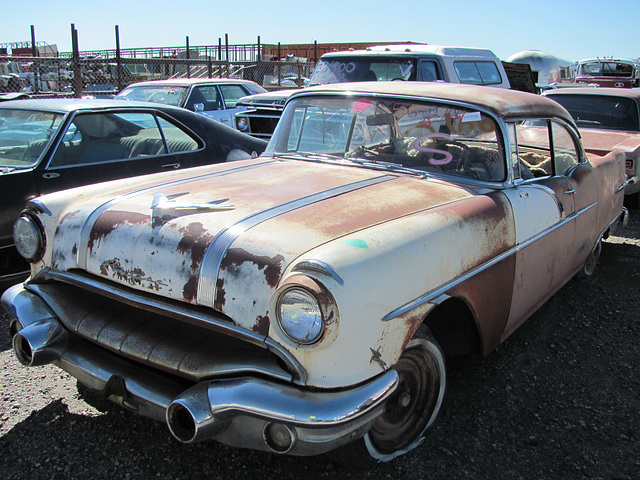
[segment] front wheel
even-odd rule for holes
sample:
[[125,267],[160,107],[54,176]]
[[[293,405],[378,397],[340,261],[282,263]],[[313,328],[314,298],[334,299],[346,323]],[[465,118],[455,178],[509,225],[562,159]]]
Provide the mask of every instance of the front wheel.
[[433,423],[439,412],[445,391],[446,379],[444,356],[440,347],[427,328],[423,325],[417,330],[394,367],[399,374],[399,384],[392,397],[388,399],[383,412],[374,422],[365,436],[333,452],[332,457],[343,464],[351,466],[366,466],[376,462],[386,462],[411,450],[422,442],[425,432]]

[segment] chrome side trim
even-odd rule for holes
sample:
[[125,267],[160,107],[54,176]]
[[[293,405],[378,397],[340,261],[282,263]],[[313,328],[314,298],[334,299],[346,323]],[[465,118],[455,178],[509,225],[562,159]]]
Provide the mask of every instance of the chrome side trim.
[[215,301],[217,281],[222,260],[227,251],[236,239],[246,231],[270,219],[305,206],[346,193],[387,181],[397,177],[391,175],[380,176],[344,185],[290,201],[262,211],[245,218],[225,229],[214,238],[205,253],[200,272],[211,272],[211,277],[199,276],[197,294],[198,303],[213,308]]
[[[275,162],[273,159],[259,163],[231,168],[225,170],[187,178],[180,180],[170,181],[136,190],[116,197],[102,204],[96,208],[87,217],[81,229],[80,237],[82,244],[88,244],[88,240],[93,226],[101,214],[111,207],[126,199],[130,198],[142,193],[157,191],[168,186],[174,186],[200,179],[217,177],[267,165]],[[87,253],[87,248],[79,248],[76,257],[76,265],[80,268],[86,269]]]
[[385,315],[382,319],[383,322],[390,321],[402,315],[411,310],[431,301],[447,292],[447,291],[477,274],[487,269],[508,257],[516,253],[518,249],[517,246],[509,249],[490,260],[476,267],[453,279],[439,287],[424,294]]
[[405,304],[389,313],[382,318],[383,322],[390,321],[426,303],[432,302],[438,297],[444,294],[452,288],[458,285],[481,272],[502,261],[512,255],[516,254],[521,250],[553,231],[565,225],[587,211],[594,207],[597,203],[593,203],[566,218],[525,241],[509,249],[495,257],[477,266],[437,288],[430,291]]
[[623,190],[629,185],[636,183],[635,180],[636,177],[632,178],[629,178],[624,181],[618,185],[614,191],[614,193],[617,193]]

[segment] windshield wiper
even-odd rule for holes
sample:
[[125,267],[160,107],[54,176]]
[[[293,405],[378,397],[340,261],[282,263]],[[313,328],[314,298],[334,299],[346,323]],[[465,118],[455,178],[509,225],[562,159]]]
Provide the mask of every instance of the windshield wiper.
[[379,160],[364,160],[356,158],[348,158],[347,161],[364,167],[377,169],[380,170],[391,171],[401,173],[406,173],[419,176],[425,178],[430,177],[428,173],[424,171],[407,167],[401,164]]
[[280,154],[281,157],[290,158],[294,159],[299,158],[310,161],[323,162],[339,165],[356,165],[367,168],[416,175],[422,178],[426,178],[430,176],[426,171],[406,167],[401,164],[378,160],[365,160],[357,158],[347,158],[340,156],[314,152],[293,152],[286,154]]

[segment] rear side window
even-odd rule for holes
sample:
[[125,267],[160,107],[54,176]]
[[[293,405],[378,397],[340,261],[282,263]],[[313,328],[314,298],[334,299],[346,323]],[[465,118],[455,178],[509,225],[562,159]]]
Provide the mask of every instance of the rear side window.
[[121,112],[115,113],[105,112],[76,114],[64,135],[50,163],[50,167],[66,167],[107,162],[195,150],[199,147],[198,142],[183,130],[170,122],[151,113],[143,112]]
[[465,84],[482,85],[502,84],[502,79],[499,71],[495,63],[490,61],[459,61],[454,63],[454,67],[461,83]]
[[228,85],[220,85],[220,89],[222,92],[224,103],[225,108],[230,109],[235,108],[238,100],[242,97],[251,94],[250,92],[240,85],[235,85],[232,84]]

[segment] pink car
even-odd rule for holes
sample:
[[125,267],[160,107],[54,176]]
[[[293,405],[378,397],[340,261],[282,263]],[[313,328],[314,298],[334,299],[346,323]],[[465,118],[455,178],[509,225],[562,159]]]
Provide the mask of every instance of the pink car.
[[583,146],[587,152],[603,155],[612,150],[624,151],[626,158],[626,172],[628,179],[628,183],[625,189],[625,202],[629,207],[638,208],[640,186],[638,179],[638,165],[640,157],[640,89],[598,88],[572,88],[547,91],[544,95],[556,100],[571,113],[581,133]]

